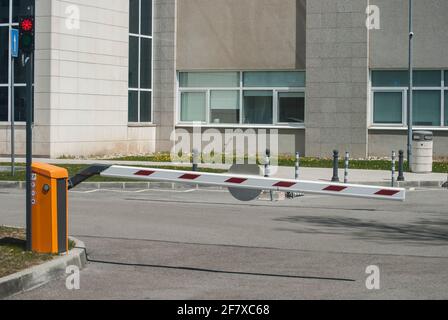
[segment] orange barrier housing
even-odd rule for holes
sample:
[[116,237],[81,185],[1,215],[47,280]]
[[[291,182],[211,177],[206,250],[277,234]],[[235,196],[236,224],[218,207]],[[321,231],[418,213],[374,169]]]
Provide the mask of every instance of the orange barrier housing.
[[42,163],[33,163],[32,168],[32,217],[31,221],[32,227],[31,235],[32,241],[32,251],[39,253],[61,254],[68,251],[68,205],[67,188],[68,173],[66,169]]

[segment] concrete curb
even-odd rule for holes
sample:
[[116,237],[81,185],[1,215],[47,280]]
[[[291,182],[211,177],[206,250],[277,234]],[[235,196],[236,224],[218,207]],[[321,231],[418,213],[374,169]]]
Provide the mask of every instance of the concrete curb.
[[68,266],[76,266],[80,269],[84,268],[87,262],[84,243],[74,238],[70,237],[71,240],[75,241],[75,249],[71,250],[67,255],[58,257],[51,261],[22,271],[0,279],[0,299],[4,299],[24,292],[32,290],[41,286],[64,275]]
[[[209,190],[223,190],[222,187],[205,186],[193,184],[183,184],[160,182],[84,182],[75,189],[78,190],[100,190],[109,189],[132,190],[151,190],[155,189],[174,190],[186,190],[190,189]],[[448,181],[406,181],[404,182],[397,182],[395,187],[406,188],[444,188]],[[25,182],[20,182],[0,181],[0,189],[24,189],[26,185]],[[391,187],[391,181],[367,182],[355,182],[349,181],[350,184],[372,185],[376,186]]]

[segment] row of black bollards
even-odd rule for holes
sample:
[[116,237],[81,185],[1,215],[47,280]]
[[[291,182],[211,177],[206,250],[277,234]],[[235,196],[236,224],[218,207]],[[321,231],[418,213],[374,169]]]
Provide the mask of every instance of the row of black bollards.
[[[396,171],[396,153],[394,150],[392,153],[392,165],[391,172],[392,180],[392,185],[394,188],[396,181],[401,182],[405,181],[404,172],[404,151],[400,149],[399,153],[398,164],[398,176],[395,181]],[[339,173],[339,160],[340,156],[338,150],[333,150],[333,176],[331,180],[333,182],[340,182]],[[349,179],[350,154],[346,151],[344,161],[344,183],[348,183]],[[270,161],[271,153],[269,149],[267,149],[265,158],[264,177],[270,177]],[[193,149],[192,154],[192,171],[198,171],[198,166],[200,158],[199,152],[195,149]],[[295,170],[295,180],[299,180],[300,170],[300,154],[299,152],[296,153]]]
[[[394,150],[392,153],[392,166],[391,170],[392,180],[391,178],[392,183],[392,187],[395,187],[396,181],[401,182],[405,181],[404,172],[404,151],[400,149],[399,153],[398,166],[398,176],[395,182],[396,170],[396,153]],[[331,181],[334,182],[340,182],[339,173],[339,151],[334,149],[333,154],[333,175]],[[344,183],[348,183],[348,179],[350,162],[350,154],[346,151],[344,162],[345,166],[344,167]]]

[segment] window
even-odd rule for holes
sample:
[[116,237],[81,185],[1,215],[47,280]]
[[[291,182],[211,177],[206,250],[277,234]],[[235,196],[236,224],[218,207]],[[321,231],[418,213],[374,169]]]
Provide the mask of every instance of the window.
[[[11,97],[12,93],[11,86],[11,65],[12,59],[9,50],[10,33],[13,28],[18,28],[18,18],[29,14],[28,7],[34,6],[34,0],[0,0],[0,122],[10,122],[12,119],[12,112]],[[25,99],[26,93],[25,74],[25,70],[22,66],[21,59],[15,59],[14,64],[14,120],[18,122],[22,122],[26,121]]]
[[441,118],[441,96],[440,91],[414,91],[413,96],[413,119],[414,125],[419,126],[440,126]]
[[305,87],[305,74],[302,72],[275,72],[244,72],[244,86],[247,87]]
[[444,125],[447,126],[448,126],[448,91],[445,91],[444,96]]
[[416,87],[440,87],[441,85],[441,72],[436,70],[435,71],[431,70],[432,71],[415,71],[414,74],[413,81],[413,85]]
[[[405,116],[407,111],[408,97],[408,71],[403,70],[395,71],[375,71],[372,71],[372,123],[375,125],[397,125],[406,126]],[[448,71],[436,70],[415,70],[413,78],[413,122],[415,126],[426,127],[433,127],[448,126],[446,119],[446,103],[443,103],[447,96],[445,88],[447,83]]]
[[181,121],[186,122],[206,122],[206,92],[183,92],[181,95]]
[[374,122],[382,124],[403,124],[403,92],[374,92]]
[[239,72],[179,72],[179,123],[200,122],[216,125],[286,125],[303,124],[305,111],[305,73],[297,71]]
[[152,123],[152,0],[130,0],[129,5],[129,14],[130,18],[129,25],[129,79],[128,108],[128,121],[132,123]]
[[[405,87],[409,86],[409,71],[372,71],[372,87]],[[441,82],[441,75],[440,71],[436,70],[416,70],[413,74],[413,85],[416,87],[439,87]]]
[[9,14],[10,10],[9,11],[10,4],[10,0],[0,0],[0,23],[3,24],[7,24],[10,22],[10,18]]
[[444,126],[448,126],[448,71],[445,71],[444,74],[444,86],[446,90],[444,92]]
[[9,121],[8,114],[8,108],[9,100],[8,87],[0,87],[0,121],[6,122]]
[[409,82],[408,80],[409,76],[407,71],[372,71],[372,87],[404,87],[408,86]]
[[231,90],[233,91],[212,90],[210,94],[211,122],[215,124],[240,124],[240,102],[239,91]]
[[0,84],[8,84],[9,82],[9,76],[8,78],[9,72],[8,73],[9,68],[9,51],[8,47],[9,39],[9,32],[10,28],[7,26],[3,26],[1,27],[0,28],[0,42],[1,40],[0,47]]
[[201,72],[193,73],[179,73],[179,83],[180,87],[191,88],[204,88],[208,87],[213,88],[235,88],[240,86],[239,73],[235,72],[206,72],[208,73]]
[[304,123],[305,117],[305,93],[285,92],[281,92],[278,94],[279,118],[279,123]]
[[273,124],[273,95],[272,91],[244,91],[244,124]]

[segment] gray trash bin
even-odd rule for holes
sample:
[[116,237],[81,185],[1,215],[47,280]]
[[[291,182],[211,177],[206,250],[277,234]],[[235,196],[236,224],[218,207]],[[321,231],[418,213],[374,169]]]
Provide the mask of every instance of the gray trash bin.
[[433,166],[433,133],[428,131],[413,131],[413,146],[412,165],[411,170],[415,173],[431,173]]

